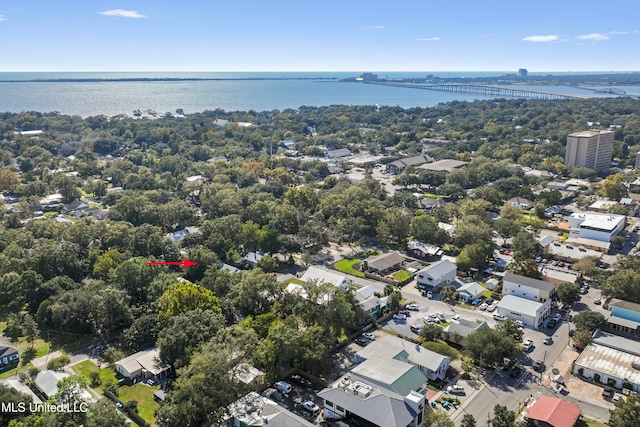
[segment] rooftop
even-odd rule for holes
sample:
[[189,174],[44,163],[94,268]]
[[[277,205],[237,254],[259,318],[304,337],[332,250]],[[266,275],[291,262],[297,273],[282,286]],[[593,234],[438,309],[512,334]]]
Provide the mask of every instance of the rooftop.
[[530,419],[542,421],[547,423],[553,427],[573,427],[581,414],[581,409],[576,405],[558,398],[541,395],[531,407],[527,411],[526,417]]
[[532,288],[543,290],[551,292],[555,289],[555,285],[551,283],[541,280],[519,275],[507,272],[504,277],[504,281],[507,281]]
[[[640,366],[640,356],[632,353],[627,350],[603,345],[595,340],[584,349],[576,361],[575,364],[585,368],[600,372],[606,375],[621,379],[625,379],[631,383],[640,384],[640,371],[633,366]],[[633,342],[636,346],[640,344],[626,338],[618,337],[621,340]]]
[[617,307],[628,310],[638,312],[640,313],[640,304],[635,303],[618,299],[613,299],[608,303],[609,307]]
[[402,396],[409,394],[412,390],[417,391],[424,387],[427,382],[427,378],[424,375],[415,365],[399,360],[373,357],[366,360],[352,369],[351,373],[364,378],[380,386],[393,391]]
[[332,284],[339,287],[346,281],[346,277],[342,275],[314,266],[310,266],[301,278],[303,282],[313,281],[317,281],[319,284],[323,283],[327,283]]
[[435,162],[426,164],[420,166],[418,168],[432,171],[436,171],[451,172],[452,170],[460,168],[467,165],[469,163],[467,162],[451,159],[444,159]]
[[389,268],[400,264],[405,261],[405,257],[398,252],[394,251],[377,256],[371,257],[366,260],[369,267],[379,271],[387,270]]
[[449,273],[452,271],[456,271],[456,265],[451,262],[452,261],[446,260],[442,260],[434,263],[420,270],[418,273],[427,273],[433,277],[437,277],[442,276]]
[[535,317],[538,310],[544,303],[542,303],[510,295],[506,295],[499,301],[497,305],[498,309],[503,309],[507,311],[512,311],[523,314],[528,316]]

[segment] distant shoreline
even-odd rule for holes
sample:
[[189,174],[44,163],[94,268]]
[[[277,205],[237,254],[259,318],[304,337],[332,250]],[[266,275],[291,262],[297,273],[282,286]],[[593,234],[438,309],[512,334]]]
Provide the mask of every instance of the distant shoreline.
[[157,78],[149,77],[135,77],[131,78],[62,78],[40,79],[27,79],[5,80],[0,80],[0,83],[54,83],[58,82],[63,83],[82,83],[87,82],[91,83],[102,82],[151,82],[194,81],[242,81],[291,80],[311,80],[338,81],[339,77],[249,77],[227,78],[212,78],[168,77],[161,77]]

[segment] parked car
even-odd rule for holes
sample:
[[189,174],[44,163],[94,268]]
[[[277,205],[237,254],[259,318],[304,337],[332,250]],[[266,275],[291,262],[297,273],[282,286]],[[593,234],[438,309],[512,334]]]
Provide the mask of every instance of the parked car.
[[447,386],[447,392],[453,394],[464,394],[465,392],[464,387],[458,385]]
[[482,299],[480,298],[476,299],[470,304],[473,306],[477,306],[481,304],[482,303]]
[[487,298],[485,302],[490,305],[494,303],[496,301],[492,298]]
[[511,252],[510,249],[506,249],[503,253],[505,255],[510,255]]
[[544,363],[541,361],[535,361],[532,366],[535,372],[542,372],[544,369]]
[[548,337],[543,340],[543,344],[548,345],[552,345],[553,343],[553,339],[550,337]]
[[558,321],[562,318],[562,314],[561,313],[557,313],[553,316],[553,320]]
[[519,327],[524,328],[524,323],[520,320],[516,319],[515,322]]
[[461,318],[462,317],[458,314],[456,314],[450,318],[452,319],[450,320],[455,321],[459,321]]
[[407,304],[405,308],[408,310],[417,311],[419,311],[419,306],[416,304]]
[[416,325],[410,325],[410,330],[415,333],[418,334],[419,334],[420,330],[420,327]]
[[523,343],[523,346],[525,350],[526,351],[530,350],[533,346],[533,341],[529,339],[525,339]]
[[305,400],[301,402],[301,406],[305,409],[315,414],[316,413],[321,409],[313,402],[309,400]]
[[407,318],[405,314],[401,313],[397,313],[393,315],[393,319],[397,320],[406,321]]
[[362,337],[371,341],[375,340],[375,337],[373,333],[369,332],[363,332],[362,335]]
[[612,403],[614,403],[623,398],[622,394],[618,393],[614,393],[613,397],[611,399]]
[[551,319],[547,324],[547,328],[554,328],[557,322],[553,319]]
[[519,376],[522,371],[522,369],[518,366],[514,366],[510,373],[510,377],[513,378],[515,378]]
[[478,308],[481,310],[485,311],[487,309],[488,305],[487,303],[482,303]]
[[292,390],[292,386],[288,383],[284,381],[279,381],[274,384],[274,388],[279,391],[285,394],[289,394]]
[[355,339],[355,342],[360,345],[363,346],[367,345],[370,341],[367,339],[363,337],[359,337]]
[[593,304],[600,305],[601,303],[601,299],[599,298],[595,298],[593,302],[595,303]]
[[492,312],[497,308],[496,305],[492,304],[488,306],[486,310],[489,312]]
[[428,299],[431,299],[433,297],[433,293],[430,291],[428,291],[426,295]]
[[445,323],[446,319],[445,315],[441,312],[436,312],[435,314],[438,320]]
[[425,324],[429,324],[437,321],[438,320],[430,315],[423,317],[423,323]]
[[493,316],[494,320],[499,321],[503,321],[507,318],[505,316],[497,313],[494,313]]
[[602,392],[602,397],[605,399],[609,400],[613,397],[614,393],[614,390],[608,387],[605,387]]

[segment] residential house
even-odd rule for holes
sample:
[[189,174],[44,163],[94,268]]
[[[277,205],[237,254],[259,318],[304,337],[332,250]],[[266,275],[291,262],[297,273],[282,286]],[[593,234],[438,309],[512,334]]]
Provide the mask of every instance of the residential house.
[[581,416],[581,408],[575,404],[556,397],[541,395],[527,408],[525,417],[530,425],[534,427],[574,427]]
[[409,255],[422,259],[428,259],[439,258],[443,253],[442,249],[438,246],[426,244],[421,242],[415,241],[409,241],[407,244]]
[[477,323],[476,321],[464,319],[461,318],[458,322],[453,321],[443,329],[445,340],[455,343],[459,345],[464,345],[464,341],[468,335],[480,329],[486,329],[490,326],[485,322]]
[[428,155],[424,154],[423,155],[406,158],[397,160],[386,165],[386,172],[396,175],[402,172],[406,167],[411,166],[418,166],[426,163],[433,162],[433,158]]
[[551,299],[541,302],[512,295],[506,295],[497,303],[497,313],[506,317],[521,321],[526,325],[533,328],[537,328],[541,327],[545,319],[549,316],[551,309]]
[[325,154],[327,158],[332,159],[341,158],[351,156],[351,153],[349,149],[345,148],[341,148],[341,149],[328,150]]
[[469,163],[467,162],[451,159],[445,159],[437,161],[430,163],[419,165],[419,169],[429,170],[429,171],[450,173],[454,170],[462,168],[466,166]]
[[556,293],[556,289],[554,284],[541,280],[519,275],[508,272],[504,275],[502,295],[509,295],[534,301],[540,302],[544,302],[548,300],[553,299]]
[[327,283],[332,284],[337,287],[341,289],[345,289],[350,282],[346,277],[340,274],[315,266],[310,266],[300,279],[304,282],[314,282],[318,284]]
[[362,362],[366,360],[380,358],[386,360],[395,360],[402,361],[417,366],[422,373],[430,380],[441,380],[445,378],[445,374],[449,367],[449,358],[397,337],[389,335],[385,335],[365,347],[356,354],[356,362]]
[[496,289],[499,285],[499,280],[495,278],[491,278],[487,280],[485,284],[487,289],[492,291]]
[[588,211],[593,212],[597,212],[604,213],[608,212],[610,208],[618,204],[616,201],[604,200],[597,200],[587,207]]
[[454,282],[456,278],[456,265],[448,260],[441,260],[430,265],[420,270],[416,274],[416,281],[418,289],[435,292],[440,290],[443,286]]
[[637,393],[640,392],[640,342],[627,338],[596,330],[590,343],[577,358],[573,366],[573,373],[619,389],[625,388]]
[[513,197],[506,202],[510,204],[511,205],[520,208],[524,210],[530,210],[533,206],[533,202],[525,198],[519,197]]
[[417,208],[422,210],[426,213],[430,215],[434,214],[436,210],[444,206],[446,202],[443,198],[436,198],[438,199],[430,198],[422,198],[417,201]]
[[19,361],[18,348],[12,344],[7,340],[3,337],[0,336],[0,371],[5,370],[9,368],[13,368]]
[[476,282],[470,282],[462,285],[456,290],[459,299],[465,302],[469,302],[481,297],[486,288]]
[[248,252],[242,259],[242,263],[246,265],[251,268],[253,268],[257,267],[258,261],[264,257],[264,253],[260,252]]
[[363,270],[383,276],[399,269],[405,261],[405,257],[397,251],[393,251],[380,255],[367,258],[363,263]]
[[268,398],[260,395],[253,391],[229,405],[225,421],[219,425],[229,427],[313,427],[314,424],[295,414]]
[[46,370],[38,373],[34,381],[36,387],[44,396],[47,399],[54,395],[59,391],[57,385],[60,380],[64,378],[69,377],[69,374],[62,372]]
[[42,400],[26,385],[22,381],[15,379],[7,379],[0,382],[0,383],[19,392],[28,396],[32,399],[33,403],[38,404],[42,403]]
[[382,427],[419,427],[423,425],[425,408],[427,404],[425,394],[413,390],[403,396],[385,387],[354,374],[349,373],[318,393],[317,396],[323,400],[323,416],[325,420],[337,420],[348,419],[350,425],[362,425]]
[[157,380],[167,376],[170,371],[170,366],[162,364],[159,359],[160,353],[158,348],[154,347],[139,352],[115,362],[116,371],[121,375],[126,378],[134,379],[139,378]]
[[447,232],[450,236],[453,236],[456,226],[451,224],[440,222],[436,225],[441,229],[442,229]]

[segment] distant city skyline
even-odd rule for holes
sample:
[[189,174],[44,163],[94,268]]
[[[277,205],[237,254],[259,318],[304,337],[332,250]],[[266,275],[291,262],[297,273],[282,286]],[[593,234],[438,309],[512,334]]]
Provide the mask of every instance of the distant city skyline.
[[394,2],[372,0],[365,2],[334,1],[310,2],[288,0],[219,2],[194,0],[184,3],[145,0],[92,2],[73,0],[54,2],[43,0],[24,2],[9,0],[0,5],[0,39],[4,48],[0,71],[351,71],[355,72],[432,71],[502,71],[515,73],[521,67],[531,72],[640,71],[640,24],[637,20],[640,3],[614,0],[605,3],[587,0],[578,3],[556,1],[518,2],[501,0],[449,2],[407,1]]

